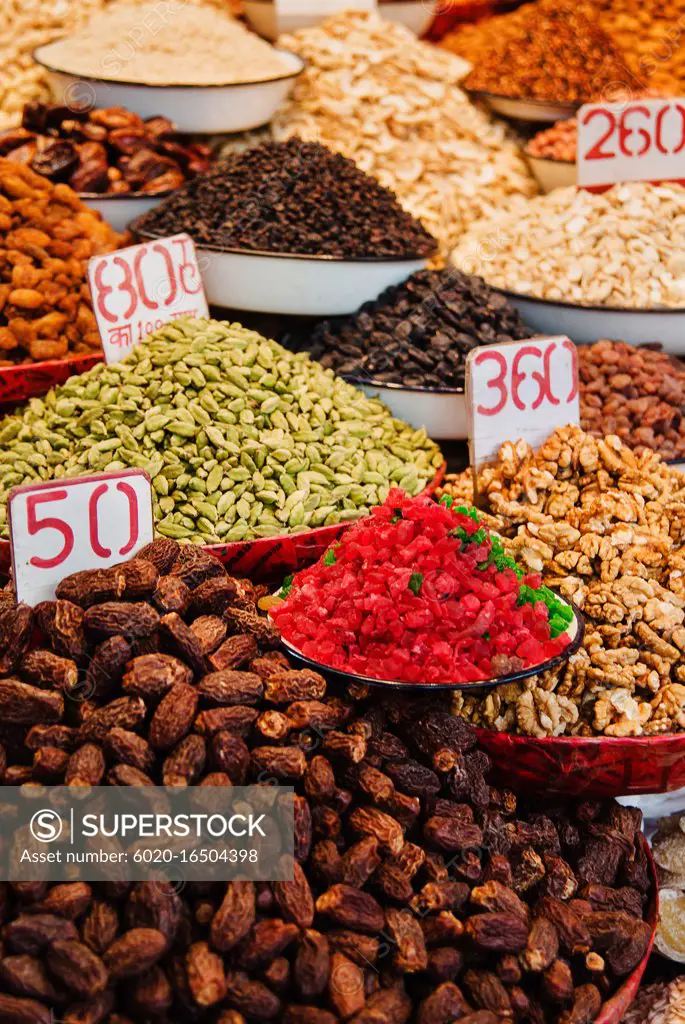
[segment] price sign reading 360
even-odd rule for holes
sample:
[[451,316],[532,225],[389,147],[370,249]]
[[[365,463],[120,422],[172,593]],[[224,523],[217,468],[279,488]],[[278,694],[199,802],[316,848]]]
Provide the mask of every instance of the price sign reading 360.
[[466,383],[471,463],[476,469],[493,458],[504,441],[523,439],[536,449],[557,427],[579,423],[578,367],[576,347],[567,337],[554,337],[484,346],[469,353],[466,365]]
[[18,487],[9,492],[8,506],[13,570],[18,600],[33,606],[41,601],[54,598],[56,583],[71,573],[85,569],[105,568],[130,558],[153,538],[152,501],[149,477],[142,470],[132,469],[77,478],[57,480]]

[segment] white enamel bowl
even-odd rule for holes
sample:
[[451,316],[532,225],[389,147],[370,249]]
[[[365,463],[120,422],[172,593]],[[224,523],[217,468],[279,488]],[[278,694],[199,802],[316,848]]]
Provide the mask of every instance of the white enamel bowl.
[[492,111],[503,116],[522,121],[551,123],[573,117],[581,103],[566,103],[502,96],[482,90],[467,90],[473,99],[481,100],[489,106]]
[[[283,31],[289,32],[321,22],[327,17],[325,12],[320,15],[312,14],[295,14],[282,16],[280,26],[277,22],[275,0],[244,0],[242,5],[246,19],[252,28],[262,36],[273,41]],[[418,35],[427,30],[433,18],[429,5],[418,0],[399,0],[378,5],[378,13],[387,20],[403,25]]]
[[[204,248],[196,243],[198,262],[209,304],[231,309],[283,315],[310,316],[340,316],[353,314],[364,303],[375,298],[388,287],[400,283],[412,274],[426,267],[429,257],[409,259],[344,259],[332,257],[281,254],[244,250],[224,250]],[[142,241],[156,237],[139,229],[134,221],[130,228]]]
[[436,440],[462,440],[468,437],[466,403],[464,392],[446,391],[407,387],[395,384],[366,383],[360,379],[348,378],[357,386],[361,388],[368,397],[379,398],[391,411],[394,416],[406,422],[415,429],[425,427],[428,436]]
[[557,188],[572,186],[576,185],[576,161],[565,161],[533,156],[525,152],[525,158],[533,174],[544,193],[548,193]]
[[117,231],[122,232],[127,228],[131,222],[157,205],[171,193],[165,192],[152,195],[143,193],[131,194],[115,194],[80,193],[79,197],[85,205],[101,214],[103,218]]
[[526,322],[535,332],[546,335],[565,335],[575,342],[586,343],[608,338],[620,339],[628,343],[637,345],[649,342],[660,342],[664,350],[674,355],[685,355],[685,309],[664,309],[636,310],[613,307],[583,306],[531,297],[498,288],[518,310]]
[[56,68],[50,61],[53,43],[37,48],[33,57],[46,71],[50,86],[58,102],[72,103],[77,100],[95,107],[123,106],[144,118],[163,116],[174,122],[182,133],[228,133],[252,129],[269,122],[278,108],[286,98],[305,65],[301,58],[286,51],[278,50],[285,66],[283,74],[278,77],[250,83],[216,85],[150,85],[71,74]]

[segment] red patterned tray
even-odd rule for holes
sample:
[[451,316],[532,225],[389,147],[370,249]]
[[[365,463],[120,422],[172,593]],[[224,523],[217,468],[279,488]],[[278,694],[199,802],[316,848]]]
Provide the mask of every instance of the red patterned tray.
[[551,737],[539,739],[482,729],[476,729],[480,743],[492,758],[495,766],[501,765],[508,785],[518,789],[592,797],[612,797],[672,791],[685,786],[685,733],[644,737],[620,738]]
[[[204,549],[223,563],[232,575],[249,577],[253,582],[281,583],[284,577],[314,563],[350,524],[344,523],[325,527],[319,527],[303,533],[220,545],[207,545]],[[9,540],[0,540],[0,572],[9,570],[11,556]],[[446,470],[446,463],[442,463],[431,483],[424,489],[424,493],[431,494],[441,483]]]
[[70,376],[84,372],[103,360],[102,354],[69,357],[65,359],[44,361],[0,368],[0,405],[9,405],[18,404],[30,398],[42,396],[54,386],[65,382]]
[[594,1024],[620,1024],[629,1006],[635,999],[653,947],[658,919],[659,906],[658,901],[658,887],[656,871],[650,848],[644,836],[642,840],[646,849],[653,886],[653,896],[648,909],[646,919],[652,927],[652,934],[648,948],[641,962],[613,997],[604,1003]]

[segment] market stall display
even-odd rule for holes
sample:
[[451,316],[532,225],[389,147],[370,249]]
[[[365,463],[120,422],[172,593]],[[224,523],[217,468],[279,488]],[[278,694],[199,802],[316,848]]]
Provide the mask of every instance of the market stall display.
[[[654,874],[638,811],[606,802],[531,802],[489,785],[490,764],[469,727],[433,702],[380,699],[362,690],[332,697],[321,674],[292,670],[272,625],[255,610],[259,593],[248,582],[232,579],[211,556],[162,538],[103,575],[82,571],[60,582],[57,599],[26,610],[5,593],[0,708],[6,746],[5,784],[49,780],[84,785],[238,785],[268,777],[295,788],[293,881],[176,886],[163,880],[120,886],[81,883],[8,890],[0,971],[0,1014],[11,1020],[47,1021],[50,990],[35,979],[52,979],[82,1006],[104,999],[111,1010],[132,1006],[143,1017],[161,1005],[180,1017],[222,1010],[224,1020],[275,1020],[401,1024],[457,1018],[469,1024],[536,1017],[562,1024],[594,1018],[615,1024],[633,996],[650,950],[655,925]],[[89,686],[89,713],[67,717],[69,694],[82,682]],[[29,961],[34,983],[17,991],[17,971]],[[34,647],[26,615],[41,627],[44,647]]]
[[401,207],[396,196],[349,160],[317,143],[306,143],[296,138],[284,143],[271,143],[235,153],[204,175],[199,176],[132,225],[136,234],[144,240],[184,231],[193,238],[203,261],[203,282],[209,302],[227,308],[305,315],[347,314],[355,310],[360,303],[421,268],[436,251],[437,243],[424,227]]
[[683,1024],[685,1020],[685,977],[679,977],[668,983],[657,983],[641,988],[636,999],[623,1019],[621,1024]]
[[576,160],[577,122],[574,117],[556,122],[553,126],[538,133],[528,142],[524,150],[527,161],[543,192],[550,192],[555,189],[573,186],[576,182]]
[[463,60],[417,40],[409,31],[382,19],[377,13],[347,11],[330,18],[321,25],[280,38],[280,45],[300,55],[308,63],[290,98],[274,119],[272,129],[276,140],[296,136],[323,143],[344,154],[395,192],[403,206],[423,223],[446,251],[472,222],[493,212],[514,194],[532,195],[537,188],[504,125],[491,121],[485,113],[470,102],[459,86],[469,67]]
[[66,182],[90,208],[98,210],[116,230],[124,230],[130,221],[154,206],[158,200],[154,197],[168,194],[198,173],[208,169],[213,158],[209,146],[193,143],[185,144],[174,124],[165,118],[155,117],[145,121],[135,113],[118,107],[101,109],[73,106],[69,109],[56,104],[32,103],[24,107],[21,127],[0,131],[0,154],[14,162],[26,164],[33,170],[55,182]]
[[533,668],[551,668],[579,644],[583,632],[571,606],[541,586],[538,574],[524,574],[512,559],[504,555],[501,542],[481,527],[476,509],[453,506],[449,496],[436,503],[429,497],[408,498],[400,489],[392,489],[383,505],[372,510],[371,517],[351,528],[315,565],[294,576],[270,610],[288,649],[342,678],[367,683],[381,682],[404,687],[454,686],[522,676]]
[[685,82],[685,40],[682,34],[682,28],[685,23],[685,3],[680,0],[591,0],[591,11],[604,29],[615,41],[626,61],[628,85],[633,85],[632,75],[646,81],[653,87],[667,90],[670,95],[682,95]]
[[442,45],[469,61],[473,66],[464,83],[465,89],[486,101],[498,113],[532,120],[553,121],[572,114],[582,103],[616,89],[618,84],[639,88],[641,81],[627,71],[624,58],[611,37],[600,28],[595,18],[585,12],[582,5],[554,0],[537,0],[509,13],[488,18],[472,26],[463,26],[447,36]]
[[86,264],[91,255],[112,251],[121,244],[122,238],[96,213],[87,209],[76,194],[64,183],[55,184],[25,166],[0,157],[0,295],[2,299],[0,317],[0,368],[26,362],[38,362],[71,356],[91,355],[100,351],[100,339],[92,309],[86,278]]
[[669,461],[685,459],[685,368],[680,361],[655,348],[647,347],[635,348],[624,343],[603,340],[594,345],[578,347],[581,425],[584,430],[599,437],[609,434],[618,435],[623,442],[637,450],[653,450]]
[[[443,460],[438,448],[425,434],[395,420],[385,408],[305,356],[297,356],[238,324],[181,318],[151,334],[124,361],[108,366],[101,365],[30,403],[25,412],[0,421],[2,532],[7,537],[5,502],[9,488],[20,483],[133,466],[147,470],[152,481],[157,532],[163,535],[205,545],[277,536],[355,520],[384,499],[395,482],[414,495],[430,482]],[[25,456],[37,452],[40,457],[29,462]]]
[[219,132],[242,131],[268,122],[304,66],[299,58],[288,52],[276,50],[224,10],[210,4],[181,4],[161,13],[156,3],[119,2],[101,11],[76,32],[34,51],[34,59],[44,70],[55,95],[68,106],[68,98],[84,83],[94,106],[123,106],[145,117],[164,116],[176,122],[184,132]]
[[531,327],[544,334],[566,334],[576,341],[593,341],[613,336],[636,344],[649,340],[661,341],[668,351],[684,353],[683,330],[685,323],[685,262],[683,258],[685,189],[675,184],[625,183],[601,193],[567,187],[530,200],[527,205],[512,212],[504,211],[470,229],[451,254],[454,265],[477,259],[488,239],[498,237],[498,246],[490,246],[481,271],[486,281],[509,296]]
[[452,269],[419,272],[361,307],[353,317],[343,322],[324,322],[316,326],[307,343],[308,352],[326,367],[331,368],[363,388],[367,394],[379,396],[396,415],[414,425],[424,426],[431,437],[438,439],[467,437],[464,379],[466,356],[476,345],[526,339],[531,333],[517,312],[501,295],[488,287],[482,279]]

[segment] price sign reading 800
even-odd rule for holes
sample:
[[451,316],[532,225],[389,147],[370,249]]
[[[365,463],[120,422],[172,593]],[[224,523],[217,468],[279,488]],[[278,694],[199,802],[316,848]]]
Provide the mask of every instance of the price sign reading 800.
[[567,337],[534,339],[481,347],[468,355],[466,367],[466,383],[471,463],[476,468],[493,458],[504,441],[524,439],[537,448],[557,427],[579,422],[578,372],[576,347]]
[[577,170],[577,185],[586,187],[609,185],[624,181],[660,181],[685,179],[685,99],[662,99],[623,102],[587,104],[578,111]]
[[181,316],[203,317],[209,314],[193,241],[187,234],[173,236],[115,251],[106,255],[94,257],[89,261],[88,272],[94,311],[107,363],[114,363],[125,357],[140,340],[169,321]]
[[54,598],[56,584],[67,575],[83,569],[105,568],[130,558],[153,538],[152,503],[149,477],[141,470],[131,470],[32,484],[13,489],[9,495],[8,506],[13,568],[18,600],[31,605]]

